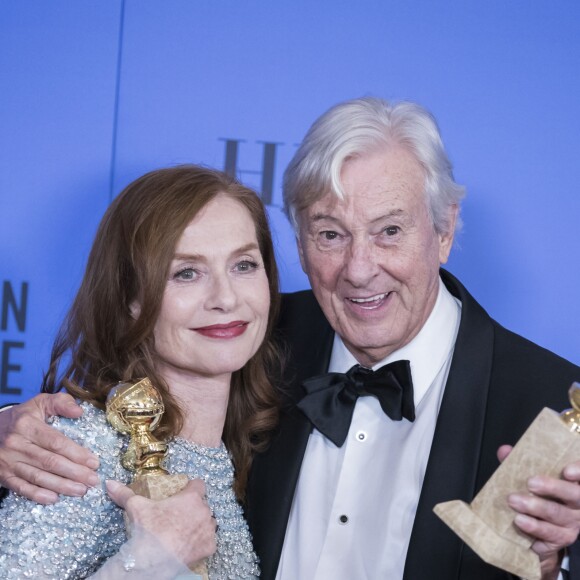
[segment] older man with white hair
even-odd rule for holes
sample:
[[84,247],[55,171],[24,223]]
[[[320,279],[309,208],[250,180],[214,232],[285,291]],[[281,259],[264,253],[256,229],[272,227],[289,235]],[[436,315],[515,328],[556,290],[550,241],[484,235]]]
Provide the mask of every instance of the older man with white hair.
[[[511,576],[483,562],[434,516],[435,503],[458,498],[470,501],[498,465],[496,451],[501,444],[515,442],[542,407],[565,408],[567,388],[580,377],[580,369],[501,327],[492,320],[455,278],[439,267],[447,261],[458,226],[463,188],[456,184],[434,118],[418,105],[367,98],[338,104],[314,123],[286,171],[284,183],[285,207],[295,229],[302,264],[313,290],[285,296],[281,328],[290,345],[291,358],[288,370],[289,401],[270,451],[256,458],[249,490],[247,511],[265,578],[362,578],[398,580],[499,579]],[[557,577],[562,548],[575,541],[580,523],[580,464],[569,465],[562,481],[539,476],[528,482],[533,495],[515,494],[507,498],[521,530],[535,537],[534,550],[540,555],[545,579]]]
[[[363,98],[336,105],[313,124],[286,171],[284,183],[285,208],[295,228],[300,258],[313,290],[286,295],[279,327],[290,347],[281,421],[268,450],[255,458],[248,488],[246,511],[265,579],[501,580],[514,577],[483,562],[434,516],[433,505],[452,499],[472,499],[510,449],[543,406],[565,409],[567,388],[580,377],[580,368],[502,328],[483,310],[458,280],[440,267],[447,261],[460,220],[460,204],[465,190],[456,184],[434,118],[418,105]],[[5,446],[0,452],[0,479],[7,485],[43,502],[56,499],[42,487],[69,494],[91,483],[91,456],[61,439],[48,439],[40,418],[53,413],[78,413],[62,395],[31,400],[15,413],[0,413],[0,433]],[[539,474],[528,481],[529,493],[515,493],[504,499],[516,511],[515,525],[535,539],[533,548],[541,557],[543,580],[557,579],[565,548],[576,541],[580,524],[580,462],[569,465],[558,480]]]

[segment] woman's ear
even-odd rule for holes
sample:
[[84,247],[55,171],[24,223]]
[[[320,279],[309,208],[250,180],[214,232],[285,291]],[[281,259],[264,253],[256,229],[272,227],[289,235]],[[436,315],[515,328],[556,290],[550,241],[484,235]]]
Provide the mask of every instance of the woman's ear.
[[133,301],[129,306],[130,314],[133,319],[136,320],[139,318],[141,310],[140,304],[136,301]]

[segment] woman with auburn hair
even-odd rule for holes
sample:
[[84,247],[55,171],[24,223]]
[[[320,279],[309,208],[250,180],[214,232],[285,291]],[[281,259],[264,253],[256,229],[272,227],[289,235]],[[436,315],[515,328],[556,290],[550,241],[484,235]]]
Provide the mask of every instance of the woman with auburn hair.
[[[260,573],[241,506],[253,453],[263,448],[278,416],[277,399],[270,379],[279,367],[278,353],[271,336],[279,304],[278,278],[270,232],[263,204],[255,193],[224,173],[191,165],[153,171],[132,182],[113,202],[101,221],[78,294],[54,344],[49,369],[42,382],[45,393],[65,390],[82,402],[83,414],[79,419],[54,418],[53,426],[99,455],[101,483],[81,498],[62,496],[56,505],[42,506],[11,493],[2,504],[3,542],[0,551],[1,577],[85,578],[90,574],[110,578],[139,571],[139,577],[172,578],[184,567],[208,556],[209,578],[254,578]],[[132,475],[121,466],[120,457],[128,439],[107,424],[104,409],[109,391],[120,382],[131,382],[147,376],[162,395],[165,411],[155,436],[169,440],[167,467],[170,473],[185,473],[193,481],[178,495],[156,502],[135,496],[125,485]],[[122,507],[138,531],[127,542]]]

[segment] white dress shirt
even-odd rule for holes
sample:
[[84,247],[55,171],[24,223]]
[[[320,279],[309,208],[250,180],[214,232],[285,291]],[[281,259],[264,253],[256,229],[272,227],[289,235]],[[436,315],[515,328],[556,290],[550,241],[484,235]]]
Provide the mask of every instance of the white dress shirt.
[[[375,370],[387,363],[402,359],[410,360],[413,381],[416,418],[412,423],[407,420],[393,421],[384,414],[377,399],[371,396],[360,397],[357,401],[346,443],[339,449],[315,429],[309,438],[291,510],[277,575],[278,580],[378,579],[398,580],[402,578],[406,555],[440,405],[450,365],[460,321],[461,303],[451,295],[440,280],[438,297],[432,313],[419,333],[411,342],[376,365]],[[329,372],[345,372],[357,362],[336,334],[329,367]]]

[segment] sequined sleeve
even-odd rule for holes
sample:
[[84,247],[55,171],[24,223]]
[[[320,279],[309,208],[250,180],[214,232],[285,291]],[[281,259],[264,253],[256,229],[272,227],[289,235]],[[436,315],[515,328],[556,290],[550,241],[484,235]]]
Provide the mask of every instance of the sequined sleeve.
[[7,580],[26,578],[85,578],[98,569],[109,557],[117,552],[126,539],[122,512],[107,496],[104,485],[106,479],[113,479],[126,483],[129,479],[129,473],[120,466],[119,455],[123,440],[108,425],[103,412],[87,404],[83,404],[84,415],[76,420],[58,418],[53,421],[55,427],[78,443],[90,449],[100,456],[99,474],[102,484],[89,490],[83,498],[62,496],[57,504],[43,506],[12,493],[4,500],[0,512],[1,541],[0,554],[0,577]]
[[[171,554],[162,550],[155,538],[135,530],[131,542],[127,543],[122,511],[109,498],[104,487],[107,478],[127,483],[131,476],[120,464],[120,455],[125,440],[108,425],[102,411],[83,402],[83,416],[79,419],[55,418],[52,425],[78,443],[90,449],[100,457],[99,473],[101,485],[89,490],[82,499],[62,496],[57,504],[49,506],[40,505],[12,493],[4,501],[0,510],[0,579],[5,580],[26,579],[72,579],[85,578],[97,572],[97,580],[118,580],[122,577],[157,580],[182,574],[190,579],[186,567]],[[190,478],[199,478],[205,482],[209,505],[217,520],[217,552],[207,561],[210,580],[255,579],[259,576],[258,560],[252,546],[250,533],[232,488],[234,472],[231,459],[225,447],[206,448],[176,437],[169,445],[168,466],[170,473],[185,473]],[[139,558],[146,562],[146,570],[136,568],[131,571],[126,566],[136,554],[154,553],[153,564],[146,558]]]

